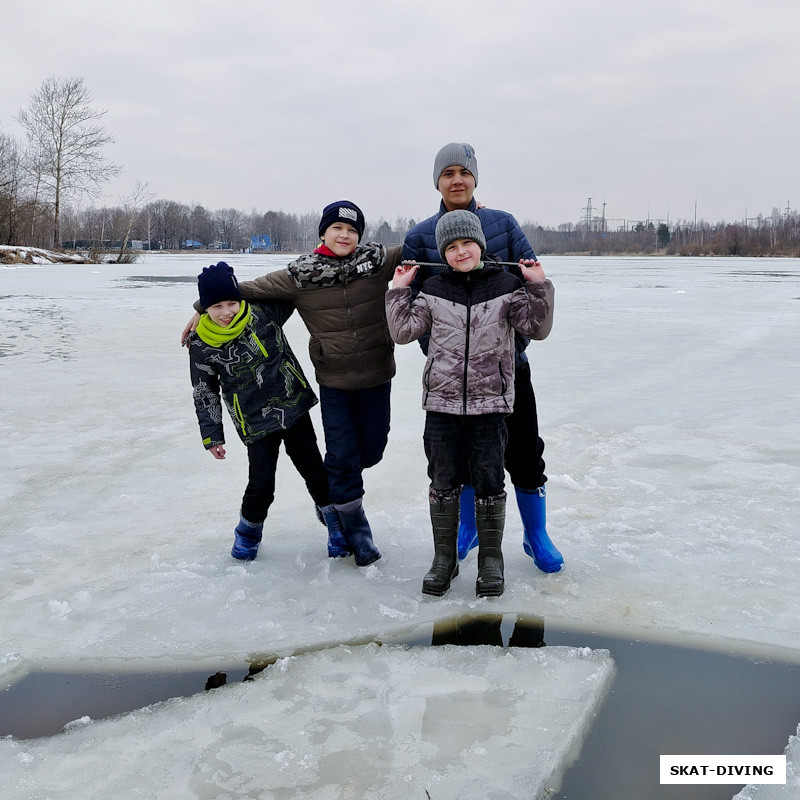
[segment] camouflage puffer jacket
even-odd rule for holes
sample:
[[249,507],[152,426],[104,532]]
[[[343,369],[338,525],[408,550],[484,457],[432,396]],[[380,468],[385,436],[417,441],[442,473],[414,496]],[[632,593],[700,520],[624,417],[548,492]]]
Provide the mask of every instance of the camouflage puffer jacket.
[[340,257],[312,254],[302,256],[283,269],[254,280],[239,283],[242,296],[247,300],[256,302],[268,299],[288,300],[297,308],[310,334],[309,351],[318,383],[328,387],[347,390],[368,388],[388,382],[395,375],[394,346],[387,327],[384,300],[387,285],[400,261],[400,246],[388,248],[376,243],[367,243],[358,246],[350,256]]
[[423,283],[420,293],[412,302],[410,288],[389,289],[386,296],[387,318],[392,337],[398,343],[407,343],[430,331],[428,355],[423,375],[423,408],[430,411],[463,415],[512,412],[514,401],[514,330],[532,339],[545,339],[552,327],[554,292],[552,282],[524,282],[497,266],[487,263],[482,269],[463,274],[448,268]]

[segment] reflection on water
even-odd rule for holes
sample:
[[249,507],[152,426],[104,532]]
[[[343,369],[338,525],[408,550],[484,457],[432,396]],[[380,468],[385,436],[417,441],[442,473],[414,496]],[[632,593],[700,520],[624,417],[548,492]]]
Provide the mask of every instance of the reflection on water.
[[[800,665],[599,634],[587,631],[545,630],[544,618],[521,614],[473,614],[456,616],[401,629],[390,635],[342,642],[350,647],[373,642],[383,645],[428,646],[455,645],[541,648],[556,645],[608,650],[615,662],[616,678],[585,739],[578,760],[567,769],[562,788],[550,800],[584,800],[588,797],[714,800],[729,800],[739,789],[732,785],[662,786],[658,784],[659,754],[780,754],[800,721]],[[117,673],[32,673],[0,695],[0,735],[28,738],[58,734],[69,721],[86,716],[97,719],[134,710],[162,700],[223,688],[226,684],[249,680],[279,660],[276,654],[253,656],[248,665],[231,666],[209,676],[208,671]],[[325,648],[317,647],[291,653],[295,655]]]

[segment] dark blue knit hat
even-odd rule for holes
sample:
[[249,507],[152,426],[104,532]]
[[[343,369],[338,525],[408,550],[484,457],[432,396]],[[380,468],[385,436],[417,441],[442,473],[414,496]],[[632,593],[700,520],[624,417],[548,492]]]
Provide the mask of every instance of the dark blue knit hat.
[[214,265],[204,268],[202,272],[198,277],[198,286],[200,302],[204,309],[224,301],[241,301],[242,299],[237,280],[231,267],[226,263],[221,261]]
[[353,226],[358,231],[359,241],[364,234],[365,222],[364,215],[358,206],[351,202],[346,200],[342,200],[329,204],[324,208],[319,225],[319,236],[322,238],[326,229],[332,224],[336,222],[344,222]]

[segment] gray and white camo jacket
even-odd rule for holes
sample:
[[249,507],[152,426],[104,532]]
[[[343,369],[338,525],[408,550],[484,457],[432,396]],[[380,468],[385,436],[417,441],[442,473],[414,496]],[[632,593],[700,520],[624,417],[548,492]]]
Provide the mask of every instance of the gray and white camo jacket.
[[449,268],[425,281],[418,296],[412,301],[410,288],[390,289],[386,295],[386,307],[389,330],[395,343],[406,344],[430,332],[429,350],[423,376],[423,406],[425,410],[461,415],[511,413],[514,402],[514,330],[531,339],[540,340],[549,336],[553,321],[554,287],[550,281],[526,282],[487,261],[483,268],[462,274]]

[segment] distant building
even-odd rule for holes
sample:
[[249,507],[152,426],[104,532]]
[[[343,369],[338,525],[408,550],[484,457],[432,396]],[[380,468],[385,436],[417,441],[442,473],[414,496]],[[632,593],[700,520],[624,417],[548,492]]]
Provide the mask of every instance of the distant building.
[[201,242],[194,240],[186,239],[188,240],[181,242],[181,249],[200,249],[204,246]]
[[260,235],[255,235],[251,236],[250,252],[259,252],[275,250],[275,247],[271,240],[270,236],[265,234]]

